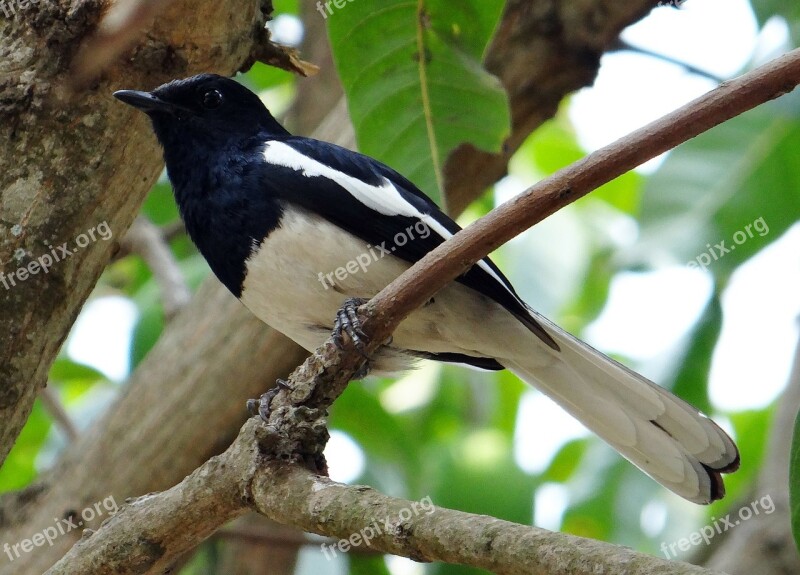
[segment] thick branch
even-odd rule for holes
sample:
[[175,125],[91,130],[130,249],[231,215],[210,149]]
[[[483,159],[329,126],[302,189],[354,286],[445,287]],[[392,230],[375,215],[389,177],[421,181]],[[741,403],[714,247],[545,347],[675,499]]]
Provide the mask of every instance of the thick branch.
[[246,423],[234,444],[223,454],[208,461],[178,485],[165,492],[140,498],[123,508],[97,532],[79,542],[47,574],[62,575],[72,574],[119,575],[162,572],[174,556],[190,548],[193,540],[204,537],[249,506],[274,519],[331,537],[363,542],[364,536],[371,538],[368,547],[424,561],[442,561],[476,566],[499,574],[518,575],[574,575],[604,573],[625,573],[629,575],[712,575],[711,571],[683,563],[671,562],[619,546],[481,516],[386,496],[368,487],[343,485],[312,473],[300,466],[261,458],[258,446],[264,442],[264,427],[254,418]]

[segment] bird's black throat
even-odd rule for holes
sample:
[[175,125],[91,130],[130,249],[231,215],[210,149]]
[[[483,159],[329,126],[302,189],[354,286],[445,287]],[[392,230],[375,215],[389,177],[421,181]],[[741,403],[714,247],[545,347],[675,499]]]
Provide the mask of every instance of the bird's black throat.
[[264,237],[278,226],[282,210],[280,204],[263,185],[263,161],[259,159],[263,146],[256,138],[214,150],[199,143],[195,145],[164,145],[167,172],[173,187],[175,199],[189,235],[217,277],[236,297],[240,297],[246,273],[246,261]]

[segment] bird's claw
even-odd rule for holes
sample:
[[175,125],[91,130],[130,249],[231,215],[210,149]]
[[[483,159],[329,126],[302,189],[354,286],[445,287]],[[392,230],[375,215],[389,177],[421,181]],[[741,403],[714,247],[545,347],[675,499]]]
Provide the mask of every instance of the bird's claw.
[[271,388],[258,399],[249,399],[247,402],[247,409],[251,416],[259,416],[266,423],[268,423],[271,410],[270,406],[271,402],[281,390],[287,390],[291,391],[294,388],[285,380],[277,378],[275,387]]
[[342,333],[346,333],[359,353],[363,356],[369,359],[364,351],[366,344],[367,337],[361,328],[361,324],[357,311],[358,307],[364,304],[367,301],[359,298],[348,298],[337,312],[334,324],[333,333],[333,339],[337,346],[341,349],[343,345]]

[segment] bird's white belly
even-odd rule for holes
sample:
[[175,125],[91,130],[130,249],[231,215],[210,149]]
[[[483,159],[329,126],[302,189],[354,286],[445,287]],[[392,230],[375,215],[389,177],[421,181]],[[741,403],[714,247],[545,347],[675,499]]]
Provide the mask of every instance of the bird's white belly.
[[[337,311],[348,297],[369,299],[409,267],[407,263],[391,255],[381,255],[380,251],[325,220],[306,211],[289,206],[285,211],[279,227],[271,232],[247,261],[247,270],[241,300],[256,316],[310,351],[322,344],[330,334]],[[391,348],[438,353],[447,352],[486,357],[501,357],[515,341],[530,350],[530,332],[499,304],[460,284],[453,283],[439,292],[429,304],[411,314],[394,333]],[[414,361],[405,355],[383,349],[373,363],[373,371],[388,372],[407,369]]]

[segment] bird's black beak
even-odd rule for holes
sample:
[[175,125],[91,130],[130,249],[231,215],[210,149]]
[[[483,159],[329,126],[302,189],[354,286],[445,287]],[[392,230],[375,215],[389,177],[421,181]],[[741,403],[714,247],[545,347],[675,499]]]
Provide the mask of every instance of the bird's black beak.
[[113,93],[116,98],[146,113],[157,112],[164,112],[174,114],[181,108],[171,103],[161,99],[149,92],[130,90],[120,90]]

